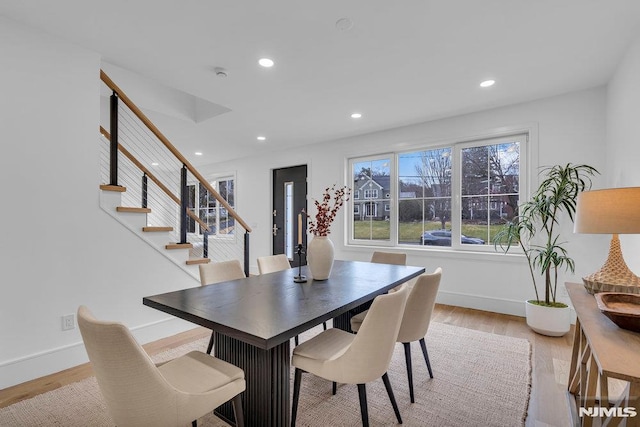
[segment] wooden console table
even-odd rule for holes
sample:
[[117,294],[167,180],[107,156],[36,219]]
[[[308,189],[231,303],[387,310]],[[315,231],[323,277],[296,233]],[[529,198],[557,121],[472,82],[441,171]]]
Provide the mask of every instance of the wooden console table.
[[[588,294],[582,284],[567,283],[566,287],[577,316],[569,377],[568,390],[572,418],[575,425],[588,426],[640,426],[640,334],[620,328],[599,311],[594,296]],[[610,395],[610,379],[624,380],[621,396]],[[591,412],[580,416],[580,407]]]

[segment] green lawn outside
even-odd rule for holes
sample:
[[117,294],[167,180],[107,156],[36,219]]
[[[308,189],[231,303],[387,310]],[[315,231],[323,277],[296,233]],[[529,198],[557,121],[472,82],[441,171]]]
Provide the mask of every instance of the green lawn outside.
[[[390,221],[354,221],[355,239],[390,240]],[[401,222],[399,225],[399,243],[420,244],[420,238],[423,232],[423,224],[419,222]],[[477,237],[487,241],[486,231],[487,232],[486,225],[466,224],[462,226],[462,234],[471,237]],[[441,229],[441,222],[437,221],[424,222],[424,231]],[[494,236],[501,227],[501,225],[490,225],[490,235]],[[450,229],[452,224],[447,221],[445,228]],[[492,242],[487,243],[492,244]]]

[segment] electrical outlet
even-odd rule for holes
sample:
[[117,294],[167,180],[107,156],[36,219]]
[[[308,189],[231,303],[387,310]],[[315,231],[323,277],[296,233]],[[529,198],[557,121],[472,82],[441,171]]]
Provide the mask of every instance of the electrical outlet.
[[70,330],[75,329],[75,319],[74,314],[70,314],[68,315],[62,316],[62,330]]

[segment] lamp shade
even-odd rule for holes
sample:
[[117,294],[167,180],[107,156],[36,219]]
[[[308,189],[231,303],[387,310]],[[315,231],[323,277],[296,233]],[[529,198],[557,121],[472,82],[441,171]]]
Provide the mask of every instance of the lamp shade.
[[576,213],[574,224],[574,232],[578,233],[601,234],[633,234],[640,233],[640,187],[627,187],[625,188],[618,188],[588,191],[582,192],[578,195]]

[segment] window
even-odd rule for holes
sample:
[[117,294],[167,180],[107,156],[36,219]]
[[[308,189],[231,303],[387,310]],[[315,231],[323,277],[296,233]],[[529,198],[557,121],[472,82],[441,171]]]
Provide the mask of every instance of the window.
[[460,185],[461,201],[460,214],[462,234],[467,237],[478,239],[491,243],[495,234],[504,222],[513,218],[517,213],[517,208],[519,200],[520,166],[520,152],[521,142],[517,138],[478,145],[465,145],[461,147],[461,178]]
[[390,206],[390,211],[385,211],[384,203],[390,204],[381,196],[391,192],[392,156],[381,156],[364,159],[358,159],[350,162],[352,180],[351,187],[354,193],[362,192],[363,198],[357,202],[352,203],[350,230],[350,240],[366,242],[391,242],[391,225],[388,220],[390,212],[394,212]]
[[355,244],[372,244],[442,246],[460,249],[479,249],[493,246],[493,238],[502,224],[517,215],[525,163],[523,156],[526,152],[527,134],[522,134],[452,144],[376,157],[351,159],[349,163],[354,193],[362,190],[363,200],[353,201],[349,243]]
[[[406,153],[398,155],[399,173],[398,184],[399,192],[398,217],[398,243],[405,244],[421,244],[427,231],[450,229],[451,225],[452,152],[451,147]],[[447,242],[439,242],[440,246]],[[428,240],[423,244],[430,244]]]
[[[190,196],[189,205],[189,209],[197,213],[198,217],[210,228],[209,236],[233,235],[234,231],[234,219],[228,214],[228,210],[211,195],[205,186],[198,183],[189,186],[189,192]],[[210,184],[231,207],[235,209],[235,189],[233,177],[223,177],[210,182]],[[188,230],[191,233],[202,234],[201,227],[192,219],[190,219]],[[197,190],[198,198],[194,197]]]
[[378,197],[378,190],[376,189],[365,189],[364,192],[364,198],[367,199],[377,199]]

